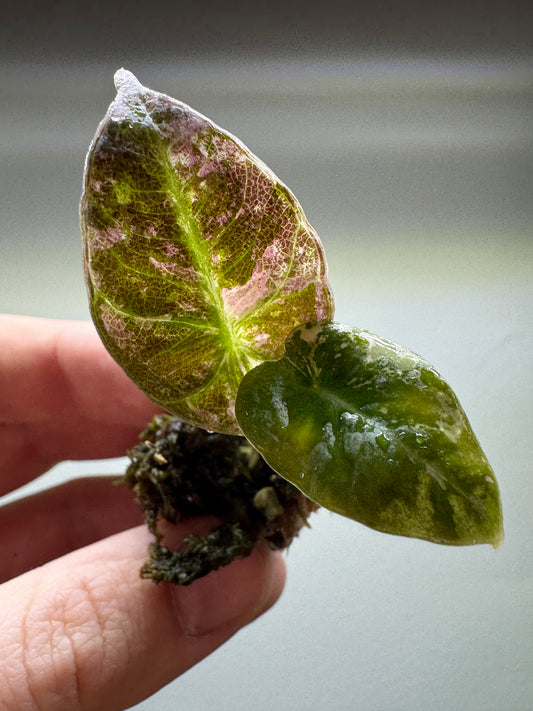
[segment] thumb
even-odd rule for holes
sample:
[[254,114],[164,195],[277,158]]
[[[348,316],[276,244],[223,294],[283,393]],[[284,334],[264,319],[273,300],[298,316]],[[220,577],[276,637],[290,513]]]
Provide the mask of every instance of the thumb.
[[[6,711],[25,709],[29,711],[118,711],[140,702],[195,664],[273,604],[281,592],[285,576],[283,560],[264,546],[257,546],[249,557],[240,559],[185,588],[162,584],[158,586],[139,577],[139,569],[145,558],[150,536],[144,526],[128,530],[69,554],[0,586],[0,632],[4,659],[0,658],[0,708]],[[183,525],[183,537],[190,532]]]

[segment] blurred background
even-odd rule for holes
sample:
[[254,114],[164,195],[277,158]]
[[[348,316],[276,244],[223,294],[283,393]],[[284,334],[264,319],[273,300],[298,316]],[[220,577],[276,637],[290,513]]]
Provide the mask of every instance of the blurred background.
[[[81,3],[30,0],[4,8],[0,25],[0,205],[0,311],[57,318],[89,318],[82,275],[78,211],[85,151],[114,94],[113,74],[121,65],[133,71],[144,85],[183,100],[243,140],[293,190],[326,247],[339,321],[365,328],[410,347],[432,361],[454,387],[497,474],[502,492],[506,541],[497,552],[485,546],[456,550],[380,534],[321,510],[288,553],[289,584],[278,606],[180,679],[137,707],[136,711],[255,709],[397,711],[409,710],[526,711],[533,706],[533,553],[531,549],[532,372],[533,252],[533,22],[530,2],[357,2],[347,3],[222,2]],[[62,463],[34,485],[33,489],[83,473],[122,471],[123,459],[103,462]]]

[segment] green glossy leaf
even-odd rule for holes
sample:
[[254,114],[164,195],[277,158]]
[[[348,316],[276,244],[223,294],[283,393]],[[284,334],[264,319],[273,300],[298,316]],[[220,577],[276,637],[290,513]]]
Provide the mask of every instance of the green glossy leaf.
[[447,544],[500,543],[503,534],[499,493],[495,476],[453,391],[429,363],[404,348],[369,333],[331,323],[298,327],[288,338],[285,355],[278,361],[263,363],[249,372],[241,383],[236,402],[236,414],[244,434],[278,473],[286,478],[317,503],[378,530]]
[[207,429],[230,433],[240,432],[234,417],[235,392],[244,373],[263,360],[282,356],[286,334],[304,321],[331,318],[333,307],[322,246],[293,195],[260,160],[235,138],[186,105],[141,86],[132,74],[121,69],[115,76],[118,93],[101,124],[88,153],[81,209],[85,267],[92,316],[104,344],[123,369],[152,399],[180,417]]

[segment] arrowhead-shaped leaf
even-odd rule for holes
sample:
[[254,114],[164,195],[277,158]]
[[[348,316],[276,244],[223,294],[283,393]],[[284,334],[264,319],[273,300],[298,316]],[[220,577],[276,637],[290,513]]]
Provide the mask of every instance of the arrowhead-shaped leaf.
[[249,372],[241,382],[235,410],[244,434],[278,473],[285,477],[317,503],[378,530],[447,544],[500,543],[503,535],[500,500],[495,476],[454,393],[429,363],[404,348],[369,333],[330,323],[298,327],[287,340],[285,356],[278,361],[263,363]]
[[244,373],[265,359],[281,357],[287,334],[300,323],[331,318],[333,307],[322,246],[291,192],[242,143],[184,104],[141,86],[132,74],[121,69],[116,75],[117,95],[100,126],[88,153],[81,213],[85,267],[92,316],[105,346],[130,377],[155,401],[182,418],[207,429],[230,433],[240,432],[234,417],[235,392]]

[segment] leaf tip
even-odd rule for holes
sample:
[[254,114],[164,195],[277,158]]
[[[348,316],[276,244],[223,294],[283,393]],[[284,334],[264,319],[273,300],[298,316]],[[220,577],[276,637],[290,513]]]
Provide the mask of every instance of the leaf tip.
[[138,93],[138,91],[142,86],[134,74],[128,70],[121,68],[114,73],[114,84],[118,92],[131,92]]
[[501,546],[504,541],[504,534],[502,529],[501,528],[498,532],[498,533],[490,543],[493,549],[496,550],[501,547]]

